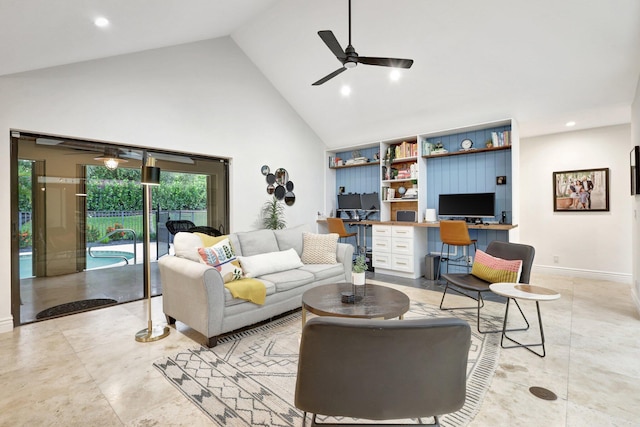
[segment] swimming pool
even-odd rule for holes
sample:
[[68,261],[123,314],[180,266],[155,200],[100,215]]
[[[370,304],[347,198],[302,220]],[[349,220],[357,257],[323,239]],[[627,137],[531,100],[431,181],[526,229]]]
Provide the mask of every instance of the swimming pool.
[[[122,258],[98,258],[101,256],[109,255],[110,256],[126,257],[131,264],[135,254],[131,252],[121,251],[97,250],[92,250],[92,254],[93,254],[99,257],[95,257],[87,256],[87,270],[125,264]],[[20,278],[27,278],[33,276],[32,267],[32,257],[31,252],[27,254],[21,254],[19,258],[20,260]]]

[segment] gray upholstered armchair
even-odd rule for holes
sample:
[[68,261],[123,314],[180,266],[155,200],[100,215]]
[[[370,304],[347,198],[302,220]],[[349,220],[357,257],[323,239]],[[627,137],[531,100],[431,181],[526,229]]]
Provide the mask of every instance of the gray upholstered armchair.
[[294,406],[306,412],[312,413],[311,425],[340,425],[316,422],[316,414],[351,417],[371,420],[412,419],[432,416],[438,426],[438,416],[459,410],[465,402],[467,361],[471,335],[468,323],[456,318],[393,320],[376,320],[326,317],[317,317],[307,321],[302,333]]

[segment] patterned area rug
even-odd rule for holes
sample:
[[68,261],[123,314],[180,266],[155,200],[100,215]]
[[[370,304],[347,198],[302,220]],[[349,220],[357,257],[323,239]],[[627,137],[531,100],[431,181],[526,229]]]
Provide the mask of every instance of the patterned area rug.
[[[215,425],[224,426],[302,426],[303,413],[293,406],[301,322],[301,312],[296,312],[273,322],[221,339],[219,345],[211,349],[202,347],[198,350],[183,351],[174,356],[155,362],[154,366],[192,402],[211,418]],[[427,317],[446,317],[455,316],[470,322],[472,333],[472,338],[467,371],[467,396],[465,406],[458,411],[441,417],[441,426],[464,426],[471,421],[480,408],[482,399],[492,380],[499,356],[499,334],[478,334],[475,328],[475,310],[442,312],[439,308],[420,302],[412,301],[410,310],[404,318]],[[483,317],[483,325],[486,318],[494,328],[501,326],[500,318]],[[332,419],[318,417],[320,421],[336,421]],[[341,422],[358,422],[358,420],[344,420],[337,418]]]

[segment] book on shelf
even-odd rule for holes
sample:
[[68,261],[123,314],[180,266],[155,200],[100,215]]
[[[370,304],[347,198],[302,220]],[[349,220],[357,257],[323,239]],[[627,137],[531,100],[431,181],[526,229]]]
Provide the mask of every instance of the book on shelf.
[[491,133],[493,147],[501,147],[511,145],[511,131],[508,131],[496,132],[495,131]]
[[417,142],[411,142],[403,141],[403,142],[395,146],[394,151],[395,149],[395,159],[402,159],[406,158],[417,157],[418,151],[417,147]]

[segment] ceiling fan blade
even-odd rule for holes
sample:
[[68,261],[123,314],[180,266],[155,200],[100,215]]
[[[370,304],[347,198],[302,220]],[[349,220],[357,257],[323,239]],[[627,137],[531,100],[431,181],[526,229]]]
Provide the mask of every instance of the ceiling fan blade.
[[413,63],[413,59],[386,58],[374,57],[366,57],[360,56],[357,58],[357,62],[368,65],[372,65],[392,67],[399,68],[410,68]]
[[336,38],[332,31],[328,30],[322,30],[317,33],[327,46],[338,59],[342,61],[347,58],[344,51],[339,43]]
[[342,67],[324,77],[312,84],[313,85],[320,85],[331,79],[346,70],[346,67]]

